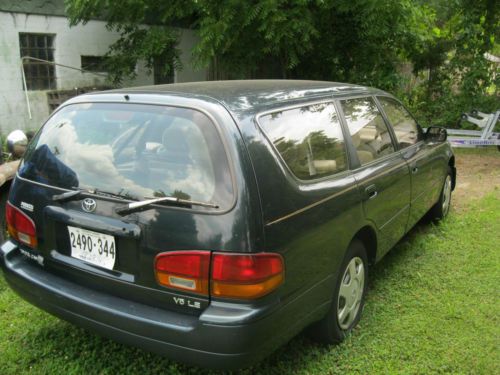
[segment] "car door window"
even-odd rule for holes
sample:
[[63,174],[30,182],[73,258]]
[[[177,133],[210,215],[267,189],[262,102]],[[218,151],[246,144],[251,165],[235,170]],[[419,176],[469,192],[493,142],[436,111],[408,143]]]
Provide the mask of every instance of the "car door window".
[[416,122],[407,110],[398,102],[392,98],[384,97],[377,97],[386,115],[394,129],[395,135],[401,149],[415,144],[423,138],[422,132]]
[[394,152],[394,148],[390,134],[386,125],[373,99],[371,98],[355,98],[341,101],[343,111],[359,160],[362,165]]
[[305,106],[298,108],[279,111],[259,117],[259,124],[281,156],[284,161],[297,178],[304,180],[310,180],[338,173],[347,169],[347,161],[344,140],[338,116],[333,103],[323,103]]

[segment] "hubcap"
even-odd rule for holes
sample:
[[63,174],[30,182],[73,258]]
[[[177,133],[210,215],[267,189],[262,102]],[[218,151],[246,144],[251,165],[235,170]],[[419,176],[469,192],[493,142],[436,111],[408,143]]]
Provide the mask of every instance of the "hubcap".
[[442,207],[443,217],[447,215],[448,212],[450,207],[451,193],[451,177],[448,175],[445,180],[443,188],[443,192]]
[[338,300],[337,316],[339,325],[341,329],[346,330],[350,327],[356,317],[360,307],[364,289],[365,275],[363,260],[359,257],[355,257],[348,263],[341,281]]

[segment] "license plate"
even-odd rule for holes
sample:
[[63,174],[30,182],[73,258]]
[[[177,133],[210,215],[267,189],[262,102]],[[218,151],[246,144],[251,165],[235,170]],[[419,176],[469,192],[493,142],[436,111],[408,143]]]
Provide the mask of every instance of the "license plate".
[[108,269],[113,269],[116,257],[116,253],[115,240],[113,236],[79,228],[68,226],[71,249],[71,256],[89,263]]

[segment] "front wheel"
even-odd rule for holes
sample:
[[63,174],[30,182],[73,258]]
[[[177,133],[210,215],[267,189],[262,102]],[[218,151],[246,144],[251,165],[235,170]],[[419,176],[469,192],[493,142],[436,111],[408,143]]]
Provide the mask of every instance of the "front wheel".
[[430,213],[432,218],[436,220],[442,220],[448,215],[451,203],[452,186],[451,173],[450,170],[445,178],[442,188],[439,200],[431,209]]
[[357,324],[360,318],[363,309],[367,287],[368,269],[366,250],[362,242],[355,239],[349,246],[340,270],[335,286],[332,303],[329,311],[326,316],[312,327],[311,332],[313,337],[319,341],[329,344],[341,343]]

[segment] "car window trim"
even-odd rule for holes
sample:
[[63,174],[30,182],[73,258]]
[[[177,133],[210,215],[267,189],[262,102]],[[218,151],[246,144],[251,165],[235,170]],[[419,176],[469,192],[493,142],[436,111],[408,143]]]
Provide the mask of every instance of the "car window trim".
[[399,143],[395,133],[395,131],[392,125],[388,119],[388,118],[383,110],[381,103],[380,103],[375,95],[372,95],[373,99],[378,109],[387,128],[391,138],[394,150],[394,152],[397,152],[401,150],[399,146]]
[[335,98],[335,104],[339,113],[342,130],[344,135],[345,139],[346,146],[348,150],[349,162],[349,170],[354,171],[361,165],[353,143],[352,138],[350,134],[345,116],[340,100],[343,100],[343,98]]

